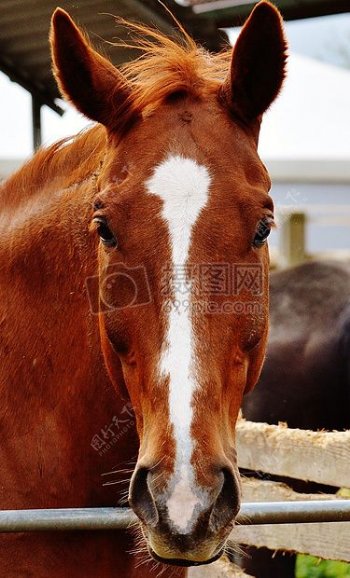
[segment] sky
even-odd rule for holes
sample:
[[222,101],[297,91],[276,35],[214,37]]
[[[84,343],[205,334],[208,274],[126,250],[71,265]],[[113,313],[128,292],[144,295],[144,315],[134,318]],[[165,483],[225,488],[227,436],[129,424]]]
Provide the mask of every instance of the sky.
[[[260,153],[263,159],[294,158],[350,158],[350,14],[290,22],[286,26],[291,52],[288,75],[283,92],[266,116],[260,140]],[[1,96],[0,119],[0,158],[27,158],[32,154],[31,115],[31,99],[27,92],[0,73],[0,92]],[[43,143],[48,144],[62,137],[73,135],[88,124],[87,120],[64,103],[60,103],[67,111],[62,118],[46,107],[42,108],[43,126]],[[234,28],[230,34],[232,41],[237,36],[237,32]]]

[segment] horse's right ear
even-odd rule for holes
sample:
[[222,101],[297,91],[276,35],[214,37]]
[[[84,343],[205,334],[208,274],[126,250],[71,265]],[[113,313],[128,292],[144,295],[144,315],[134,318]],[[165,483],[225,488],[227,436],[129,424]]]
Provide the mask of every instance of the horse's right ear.
[[102,124],[114,132],[125,129],[135,118],[131,90],[122,74],[109,61],[94,50],[77,27],[67,12],[57,7],[52,17],[50,37],[54,73],[62,95],[74,104],[77,109],[89,118]]

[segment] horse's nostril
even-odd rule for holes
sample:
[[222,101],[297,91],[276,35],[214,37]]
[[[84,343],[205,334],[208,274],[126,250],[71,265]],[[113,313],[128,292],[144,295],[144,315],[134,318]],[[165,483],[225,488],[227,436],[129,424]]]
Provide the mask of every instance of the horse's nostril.
[[150,471],[146,468],[142,467],[137,469],[132,478],[130,489],[129,501],[132,508],[141,521],[150,526],[155,526],[158,522],[159,518],[156,506],[149,485],[149,481]]
[[240,493],[237,479],[231,469],[223,467],[222,472],[223,479],[222,486],[210,515],[209,524],[211,531],[216,532],[223,528],[232,521],[238,512],[240,504]]

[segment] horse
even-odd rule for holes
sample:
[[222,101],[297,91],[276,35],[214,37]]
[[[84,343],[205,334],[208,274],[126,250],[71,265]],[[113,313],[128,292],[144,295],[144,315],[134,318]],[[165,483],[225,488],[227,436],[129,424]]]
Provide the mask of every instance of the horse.
[[[349,406],[350,394],[350,262],[311,261],[292,268],[272,273],[270,283],[270,329],[266,358],[260,378],[254,391],[248,394],[243,403],[243,416],[250,420],[277,424],[281,421],[287,423],[289,427],[313,430],[350,430]],[[282,554],[272,555],[267,549],[249,550],[249,557],[242,558],[241,562],[248,572],[257,578],[270,578],[275,575],[284,578],[295,578],[295,555]],[[335,488],[288,479],[288,483],[295,491],[308,492],[335,492]]]
[[130,484],[128,500],[139,521],[135,537],[132,532],[21,533],[1,536],[0,569],[1,578],[29,577],[152,578],[162,570],[165,577],[185,578],[188,566],[209,563],[221,556],[240,505],[240,487],[235,448],[235,425],[243,395],[257,383],[264,357],[268,325],[268,251],[266,241],[274,220],[269,176],[256,151],[262,115],[278,95],[285,75],[286,45],[281,16],[275,6],[264,0],[255,7],[242,30],[234,49],[213,56],[197,45],[182,28],[174,40],[140,24],[125,23],[141,56],[118,70],[96,50],[67,13],[59,8],[53,13],[50,37],[54,73],[63,97],[95,123],[88,131],[38,151],[32,160],[1,186],[0,249],[1,404],[0,508],[4,509],[115,506],[125,500],[125,485]]

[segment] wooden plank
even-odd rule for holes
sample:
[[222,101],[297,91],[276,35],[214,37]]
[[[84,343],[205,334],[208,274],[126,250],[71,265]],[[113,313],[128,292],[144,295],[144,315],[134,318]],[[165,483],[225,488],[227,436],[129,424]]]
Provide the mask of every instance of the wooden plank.
[[230,540],[241,544],[251,545],[257,547],[266,547],[272,550],[282,550],[313,555],[325,559],[339,560],[350,562],[350,523],[342,523],[316,524],[301,524],[249,526],[237,526],[232,532],[230,536]]
[[[236,527],[231,534],[230,541],[237,543],[259,547],[265,547],[275,550],[285,550],[309,554],[326,559],[341,560],[350,562],[350,523],[332,523],[330,524],[303,524],[281,525],[243,526]],[[285,484],[277,482],[248,479],[242,479],[242,496],[244,501],[254,502],[275,501],[283,501],[337,499],[337,494],[306,494],[294,492]]]
[[260,423],[249,422],[242,419],[237,422],[236,433],[236,438],[239,467],[309,481],[332,485],[336,487],[350,487],[350,431],[344,432],[317,432],[295,429],[290,429],[282,425],[276,426]]
[[223,556],[221,559],[214,563],[207,566],[194,567],[189,570],[188,574],[188,578],[252,578],[245,573],[237,566],[229,561]]
[[[336,500],[338,497],[336,493],[332,494],[325,494],[321,493],[315,494],[300,493],[294,491],[286,484],[279,482],[260,480],[253,478],[242,478],[242,501],[247,502],[269,502],[315,500]],[[340,499],[344,499],[344,496],[339,496]]]

